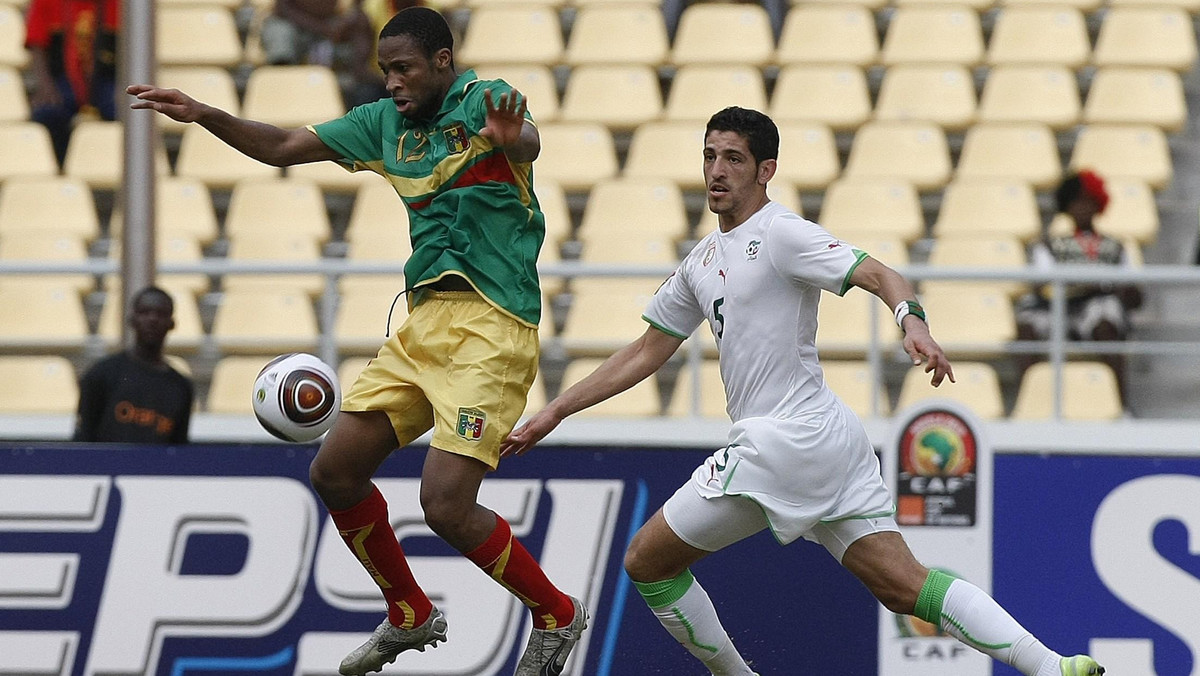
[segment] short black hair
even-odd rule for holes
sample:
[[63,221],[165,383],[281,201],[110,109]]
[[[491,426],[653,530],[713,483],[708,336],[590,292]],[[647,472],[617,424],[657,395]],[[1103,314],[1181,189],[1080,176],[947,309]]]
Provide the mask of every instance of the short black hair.
[[138,291],[133,298],[132,303],[133,309],[145,299],[150,296],[158,296],[165,300],[167,307],[173,312],[174,308],[174,304],[172,296],[162,288],[155,286],[147,286]]
[[404,9],[393,16],[381,29],[379,39],[398,36],[408,36],[421,47],[427,57],[431,57],[441,49],[449,49],[453,51],[453,35],[444,17],[437,11],[427,7],[417,6]]
[[747,141],[748,148],[757,163],[770,159],[777,159],[780,142],[778,128],[769,116],[755,110],[732,106],[715,113],[709,120],[706,127],[705,138],[713,131],[731,131],[743,136]]

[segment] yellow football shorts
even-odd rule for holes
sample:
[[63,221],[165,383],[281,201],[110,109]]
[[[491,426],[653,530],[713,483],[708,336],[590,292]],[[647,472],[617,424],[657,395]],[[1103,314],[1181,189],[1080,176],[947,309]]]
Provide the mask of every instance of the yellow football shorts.
[[475,458],[495,468],[499,461],[499,445],[521,417],[538,367],[538,331],[508,316],[471,291],[426,291],[407,319],[368,364],[343,399],[342,411],[382,410],[389,415],[401,448],[432,428],[432,447]]

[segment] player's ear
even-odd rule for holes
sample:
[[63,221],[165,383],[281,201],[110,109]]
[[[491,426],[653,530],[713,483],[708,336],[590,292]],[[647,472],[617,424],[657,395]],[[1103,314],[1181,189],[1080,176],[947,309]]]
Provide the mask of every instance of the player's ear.
[[758,183],[765,186],[773,177],[777,170],[777,159],[766,159],[758,163]]

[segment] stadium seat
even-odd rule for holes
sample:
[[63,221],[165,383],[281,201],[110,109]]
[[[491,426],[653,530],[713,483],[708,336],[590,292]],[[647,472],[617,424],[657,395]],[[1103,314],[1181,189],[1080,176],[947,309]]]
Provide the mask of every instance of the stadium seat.
[[897,8],[889,23],[879,58],[885,67],[901,64],[953,64],[972,66],[979,64],[984,57],[984,38],[978,13],[964,5],[915,5]]
[[920,299],[932,324],[936,325],[937,339],[951,359],[969,357],[988,357],[1002,354],[1006,343],[1015,339],[1015,319],[1010,298],[1002,292],[959,284],[937,286],[922,293]]
[[[155,187],[155,212],[156,234],[160,237],[183,237],[192,239],[202,245],[208,245],[214,242],[219,235],[217,218],[209,190],[204,184],[194,179],[169,177],[159,177]],[[109,224],[109,236],[119,236],[123,231],[123,213],[119,206],[113,211]]]
[[823,360],[821,366],[826,385],[861,418],[886,417],[891,409],[887,391],[882,382],[877,382],[873,377],[869,363],[864,361],[838,360]]
[[572,300],[560,337],[564,347],[571,356],[607,356],[643,334],[649,325],[640,318],[662,278],[646,277],[626,278],[608,277],[575,278],[571,283]]
[[1193,15],[1200,13],[1200,3],[1196,0],[1111,0],[1106,4],[1113,8],[1130,6],[1131,7],[1152,6],[1157,7],[1161,6],[1172,7],[1178,7]]
[[355,194],[364,183],[375,182],[386,183],[386,180],[371,170],[361,168],[355,171],[349,171],[337,162],[331,161],[321,161],[290,166],[286,170],[286,178],[303,180],[314,184],[326,195],[350,195]]
[[[255,231],[245,230],[230,236],[227,260],[234,262],[270,264],[277,263],[317,263],[322,258],[316,240],[306,234],[277,231]],[[311,296],[319,296],[325,288],[325,276],[318,274],[229,273],[222,276],[222,286],[226,291],[256,288],[285,288],[302,291]]]
[[[157,80],[161,87],[176,88],[198,100],[236,116],[240,115],[241,108],[235,82],[229,70],[218,66],[169,66],[159,69]],[[187,125],[173,120],[165,115],[154,114],[154,118],[162,130],[169,134],[182,134]]]
[[1097,67],[1125,66],[1170,68],[1185,74],[1194,67],[1197,57],[1197,43],[1192,19],[1184,9],[1176,7],[1125,7],[1112,7],[1105,15],[1100,28],[1092,61]]
[[20,9],[15,6],[7,4],[0,4],[0,66],[23,68],[28,64],[28,53],[25,48],[25,20]]
[[30,109],[23,79],[17,68],[13,66],[0,65],[0,123],[20,122],[28,120],[30,115]]
[[670,181],[612,180],[596,184],[590,192],[577,236],[582,245],[581,260],[589,262],[620,263],[660,263],[674,265],[678,260],[675,250],[675,243],[687,236],[688,224],[682,191]]
[[816,337],[816,346],[822,359],[829,358],[863,359],[869,353],[872,337],[872,312],[875,313],[874,333],[877,337],[880,350],[885,354],[896,346],[902,336],[890,310],[875,296],[865,291],[852,289],[841,297],[829,293],[823,294],[818,309],[818,329]]
[[1033,123],[978,123],[970,128],[966,133],[956,169],[955,179],[1021,180],[1040,190],[1049,190],[1055,187],[1061,178],[1062,168],[1056,138],[1051,129],[1045,125]]
[[870,179],[895,179],[907,181],[922,192],[941,189],[951,177],[950,151],[945,133],[938,125],[928,122],[876,122],[864,123],[855,134],[843,176],[847,178]]
[[580,7],[576,13],[566,47],[565,62],[571,66],[604,63],[638,64],[652,66],[664,64],[669,56],[670,44],[662,10],[653,4],[600,4]]
[[51,231],[91,241],[100,235],[98,216],[92,193],[82,181],[65,177],[48,177],[20,176],[10,178],[0,185],[0,238],[21,233]]
[[628,153],[623,172],[624,178],[647,179],[666,179],[674,182],[686,191],[703,189],[702,152],[704,145],[704,126],[693,123],[673,122],[659,122],[643,124],[635,130],[630,141]]
[[[63,165],[63,172],[66,176],[79,179],[95,190],[116,190],[123,182],[124,161],[123,123],[116,121],[86,120],[77,123],[72,131]],[[165,148],[160,144],[155,144],[156,173],[160,178],[170,174],[170,166]]]
[[765,66],[774,59],[775,44],[769,16],[761,5],[753,4],[696,3],[686,5],[680,17],[670,55],[670,61],[677,66],[705,63],[710,64],[738,64]]
[[900,64],[888,68],[883,78],[874,114],[876,121],[914,121],[931,122],[951,131],[961,130],[974,122],[977,99],[972,75],[965,67],[954,65],[912,65]]
[[490,64],[537,64],[549,66],[560,62],[564,52],[562,32],[557,12],[546,6],[527,5],[523,6],[486,6],[473,10],[460,47],[456,52],[456,57],[461,63],[471,66]]
[[366,182],[356,192],[345,235],[348,241],[365,234],[399,237],[405,242],[409,242],[408,214],[406,209],[392,185],[385,180]]
[[242,108],[242,117],[288,128],[327,121],[342,116],[346,111],[336,76],[330,68],[324,66],[306,65],[280,65],[276,66],[259,66],[251,72],[246,84]]
[[284,352],[315,350],[318,340],[317,320],[311,299],[301,291],[292,289],[272,290],[256,287],[242,290],[224,291],[214,317],[211,335],[218,350],[222,353],[278,354]]
[[864,232],[856,235],[848,244],[867,253],[873,258],[893,268],[901,267],[910,264],[910,259],[907,245],[900,238],[884,236],[872,236],[868,233]]
[[958,361],[953,364],[955,382],[944,381],[940,387],[933,387],[930,382],[931,375],[920,368],[907,369],[900,390],[896,410],[901,410],[931,399],[943,399],[962,404],[982,420],[996,420],[1004,417],[1004,407],[1000,384],[996,371],[991,365],[985,362]]
[[213,66],[232,68],[238,64],[242,56],[241,43],[232,11],[219,6],[205,5],[165,5],[157,9],[156,35],[158,63],[164,66]]
[[615,144],[612,133],[604,126],[599,124],[578,124],[555,123],[539,126],[542,149],[537,161],[537,171],[539,175],[556,181],[567,191],[587,190],[596,182],[616,176],[619,169]]
[[1101,7],[1105,4],[1104,0],[1002,0],[998,4],[1004,7],[1021,5],[1020,6],[1030,5],[1035,6],[1067,7],[1087,13],[1093,12]]
[[860,179],[842,178],[832,183],[825,194],[818,222],[836,236],[855,244],[860,238],[879,237],[894,237],[906,243],[912,243],[925,235],[924,218],[917,190],[909,183],[894,179]]
[[49,177],[58,174],[59,168],[50,136],[45,126],[34,122],[13,122],[0,124],[0,146],[6,150],[0,154],[0,182],[15,176],[38,176]]
[[780,136],[779,162],[774,181],[787,183],[792,187],[803,191],[823,190],[838,177],[841,171],[836,139],[831,129],[821,124],[800,122],[784,122],[778,124]]
[[1106,187],[1110,197],[1109,204],[1103,213],[1096,216],[1096,227],[1098,231],[1123,240],[1132,240],[1143,246],[1152,244],[1157,238],[1159,227],[1158,205],[1152,190],[1142,181],[1117,177],[1106,177]]
[[1157,126],[1169,133],[1182,131],[1188,117],[1187,104],[1182,80],[1179,74],[1165,68],[1139,68],[1111,66],[1098,69],[1092,79],[1083,111],[1083,123],[1088,124],[1149,124]]
[[[653,418],[660,415],[662,408],[661,399],[656,376],[651,376],[623,392],[602,402],[577,412],[573,417],[578,418]],[[563,390],[577,382],[592,372],[603,360],[598,358],[574,358],[567,364],[563,376]]]
[[5,385],[0,391],[0,414],[74,414],[77,408],[79,393],[77,376],[70,360],[58,355],[33,356],[6,355],[0,357],[0,379]]
[[342,354],[375,355],[387,338],[389,329],[393,334],[407,317],[407,298],[395,296],[404,287],[385,281],[368,281],[356,279],[342,285],[336,312],[333,330],[338,349]]
[[545,179],[538,175],[534,178],[534,190],[545,219],[546,236],[543,246],[543,252],[550,247],[558,251],[561,245],[573,237],[573,226],[571,214],[565,191],[557,182],[551,179]]
[[226,144],[202,127],[194,124],[188,126],[182,134],[176,163],[176,174],[181,177],[197,179],[210,189],[229,190],[240,180],[250,178],[268,178],[281,176],[280,169],[257,161],[244,155]]
[[[1081,361],[1063,363],[1062,380],[1061,415],[1063,419],[1075,421],[1109,421],[1118,419],[1124,414],[1115,374],[1109,366],[1101,362]],[[1053,365],[1048,362],[1038,362],[1027,369],[1020,383],[1011,418],[1017,420],[1043,420],[1052,418],[1054,414],[1054,378]]]
[[799,65],[850,65],[864,68],[874,64],[879,54],[879,40],[875,20],[870,8],[856,2],[852,4],[803,4],[792,7],[785,18],[779,41],[776,58],[780,66]]
[[1012,0],[895,0],[892,4],[896,7],[949,5],[958,7],[965,6],[982,15],[988,12],[998,4],[1003,3],[1011,3]]
[[271,357],[265,356],[226,356],[218,360],[214,367],[208,389],[205,409],[208,413],[253,416],[252,396],[255,380]]
[[558,121],[560,106],[556,80],[549,66],[537,64],[520,64],[514,65],[491,64],[480,66],[474,70],[481,79],[498,79],[503,80],[519,91],[526,99],[529,110],[537,124]]
[[1091,53],[1086,23],[1081,11],[1068,6],[1011,5],[1004,8],[997,17],[992,33],[987,56],[988,65],[1057,65],[1074,69],[1086,64]]
[[81,297],[75,289],[65,284],[50,284],[36,276],[26,276],[15,280],[8,277],[0,282],[0,349],[35,353],[57,353],[82,350],[88,337],[88,325]]
[[[33,229],[14,236],[0,236],[0,262],[7,262],[61,264],[82,264],[88,260],[88,253],[85,242],[80,237],[53,231],[40,231]],[[82,293],[92,290],[95,285],[95,276],[84,273],[57,273],[50,275],[40,275],[22,278],[52,285],[69,287],[78,293]]]
[[1070,158],[1070,166],[1073,170],[1092,169],[1106,178],[1122,178],[1142,181],[1156,190],[1163,190],[1170,182],[1173,175],[1172,158],[1165,134],[1157,127],[1146,125],[1115,125],[1094,124],[1084,126],[1079,133]]
[[[198,349],[204,341],[205,336],[200,312],[196,297],[190,289],[178,285],[168,278],[164,278],[159,281],[158,285],[170,294],[174,303],[175,328],[167,335],[166,348],[169,352],[182,352],[189,353]],[[104,340],[107,348],[114,349],[120,345],[122,330],[125,319],[122,294],[118,284],[113,284],[106,292],[96,333]]]
[[673,418],[682,418],[695,417],[728,420],[725,392],[718,361],[706,358],[698,364],[698,369],[694,369],[691,363],[685,363],[680,367],[671,396],[666,415]]
[[[1009,268],[1015,271],[1022,270],[1027,266],[1027,255],[1023,244],[1017,237],[991,234],[942,234],[935,239],[929,254],[928,265],[936,267],[1000,268]],[[1029,290],[1029,285],[1022,282],[995,280],[927,280],[920,285],[924,293],[942,286],[957,287],[969,286],[973,288],[994,290],[1013,298]]]
[[1078,83],[1072,70],[1060,65],[1002,65],[991,68],[983,88],[979,109],[980,122],[1021,123],[1037,123],[1044,124],[1055,130],[1066,130],[1079,122],[1081,108]]
[[[163,233],[155,236],[155,255],[156,265],[179,263],[187,264],[199,262],[205,258],[198,240],[186,235]],[[174,290],[185,290],[190,294],[199,294],[207,292],[210,286],[208,275],[201,273],[159,273],[160,286],[169,286]],[[110,242],[109,257],[114,263],[119,263],[123,255],[123,243],[120,237],[113,237]],[[106,275],[104,279],[105,288],[111,291],[119,284],[118,276],[114,275]]]
[[315,184],[299,179],[251,179],[239,181],[232,190],[225,225],[225,234],[231,238],[246,233],[266,233],[302,235],[322,244],[331,237],[331,228],[325,206],[324,197]]
[[645,122],[658,119],[663,110],[662,94],[656,71],[651,66],[641,65],[600,64],[576,66],[572,71],[566,85],[559,120],[568,123],[600,123],[615,131],[627,131]]
[[338,377],[342,392],[344,397],[349,391],[351,386],[365,368],[370,359],[366,356],[361,355],[343,359],[338,369]]
[[1014,179],[956,179],[947,185],[942,194],[941,206],[933,229],[936,236],[995,235],[1015,237],[1024,242],[1032,241],[1040,235],[1042,225],[1036,195],[1028,183]]
[[837,131],[854,130],[870,118],[872,107],[866,74],[860,67],[853,65],[806,65],[796,64],[782,67],[771,95],[769,115],[779,124],[790,122],[808,122],[826,125]]
[[761,71],[755,67],[744,65],[695,64],[681,67],[676,71],[667,97],[664,118],[668,121],[686,121],[703,125],[716,112],[728,106],[735,105],[756,110],[767,110],[767,94]]

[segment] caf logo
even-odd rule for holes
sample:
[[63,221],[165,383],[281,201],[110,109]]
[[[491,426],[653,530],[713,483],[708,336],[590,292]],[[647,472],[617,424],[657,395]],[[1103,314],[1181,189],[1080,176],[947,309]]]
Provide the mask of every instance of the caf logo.
[[961,418],[947,411],[931,411],[916,418],[908,426],[901,441],[900,456],[902,471],[912,476],[963,476],[975,470],[976,442],[973,432]]

